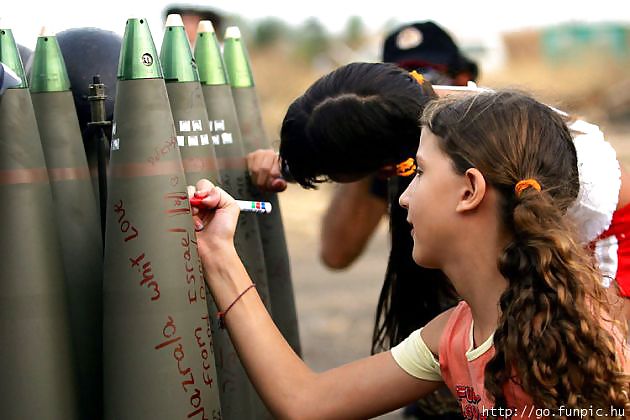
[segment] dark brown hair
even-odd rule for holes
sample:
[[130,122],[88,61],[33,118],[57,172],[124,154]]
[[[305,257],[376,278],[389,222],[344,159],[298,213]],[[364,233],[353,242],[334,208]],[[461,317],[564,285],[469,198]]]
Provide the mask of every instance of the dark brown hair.
[[349,174],[365,176],[388,164],[395,164],[414,156],[420,134],[418,119],[423,106],[431,99],[432,89],[427,85],[429,92],[405,71],[392,64],[380,63],[351,63],[335,70],[319,79],[302,95],[292,102],[284,118],[281,129],[280,155],[292,178],[306,188],[314,188],[316,184],[330,180],[330,175]]

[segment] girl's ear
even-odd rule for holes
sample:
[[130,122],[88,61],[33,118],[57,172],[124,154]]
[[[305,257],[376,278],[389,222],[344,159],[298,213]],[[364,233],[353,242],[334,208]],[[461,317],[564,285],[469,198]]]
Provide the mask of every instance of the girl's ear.
[[469,168],[464,175],[464,188],[456,209],[456,211],[462,212],[476,209],[482,202],[486,194],[487,185],[483,175],[477,168]]

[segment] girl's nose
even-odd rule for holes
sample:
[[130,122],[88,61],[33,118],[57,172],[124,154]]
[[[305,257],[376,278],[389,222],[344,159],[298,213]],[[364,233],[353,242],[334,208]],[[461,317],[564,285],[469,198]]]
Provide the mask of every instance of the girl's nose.
[[403,192],[399,198],[399,205],[404,208],[407,209],[408,209],[408,195],[410,187],[409,185]]

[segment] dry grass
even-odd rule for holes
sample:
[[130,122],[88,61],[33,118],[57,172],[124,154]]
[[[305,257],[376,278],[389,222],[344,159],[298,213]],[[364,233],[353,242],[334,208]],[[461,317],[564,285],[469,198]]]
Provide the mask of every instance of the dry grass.
[[[630,101],[630,74],[627,70],[630,66],[629,62],[617,61],[595,55],[585,56],[571,65],[561,65],[553,66],[542,61],[537,53],[530,48],[528,55],[516,55],[504,68],[497,72],[484,74],[480,84],[497,88],[509,87],[522,89],[530,92],[548,103],[573,113],[602,126],[619,153],[620,159],[630,164]],[[251,59],[267,134],[273,146],[277,149],[279,142],[279,130],[286,110],[292,101],[301,94],[318,78],[328,70],[316,69],[300,60],[294,59],[285,48],[279,46],[261,51],[251,51]]]
[[630,74],[626,71],[630,63],[591,56],[578,63],[553,66],[537,60],[519,61],[510,62],[506,67],[499,72],[487,75],[483,81],[485,85],[496,87],[519,87],[532,92],[540,98],[570,111],[586,115],[591,119],[600,120],[608,120],[611,114],[617,114],[619,110],[614,108],[615,98],[621,95],[630,95],[627,90],[621,92],[618,87],[630,81]]
[[317,71],[300,60],[292,60],[288,53],[281,47],[271,49],[267,49],[263,51],[251,52],[250,57],[262,111],[266,132],[273,146],[277,149],[279,142],[279,135],[280,127],[286,111],[291,102],[300,95],[316,80],[324,73]]
[[548,103],[601,126],[607,138],[617,151],[618,159],[624,164],[630,166],[630,74],[627,70],[630,63],[597,56],[593,54],[571,65],[561,65],[553,66],[536,59],[511,61],[501,72],[486,75],[483,81],[484,85],[500,88],[510,87],[526,90]]

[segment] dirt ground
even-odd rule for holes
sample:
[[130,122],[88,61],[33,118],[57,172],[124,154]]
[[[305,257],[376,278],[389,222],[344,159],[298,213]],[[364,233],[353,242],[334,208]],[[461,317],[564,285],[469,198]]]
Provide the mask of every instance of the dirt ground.
[[[307,364],[316,371],[322,371],[369,355],[376,305],[385,271],[389,246],[387,219],[383,220],[365,252],[348,270],[332,271],[324,267],[319,258],[319,234],[321,219],[334,185],[325,185],[315,191],[303,189],[291,184],[286,192],[280,194],[280,203],[289,250],[303,356]],[[398,419],[403,417],[395,413],[381,418]]]
[[[342,271],[332,271],[325,268],[319,260],[319,234],[321,219],[334,185],[325,185],[316,191],[306,191],[292,184],[288,190],[279,196],[290,255],[303,356],[307,364],[318,372],[369,355],[371,337],[376,305],[385,270],[389,245],[387,221],[383,220],[376,235],[372,239],[366,251],[350,269]],[[609,140],[617,150],[619,159],[630,167],[630,124],[624,125],[607,125],[603,127]],[[399,411],[381,417],[389,419],[403,419]]]

